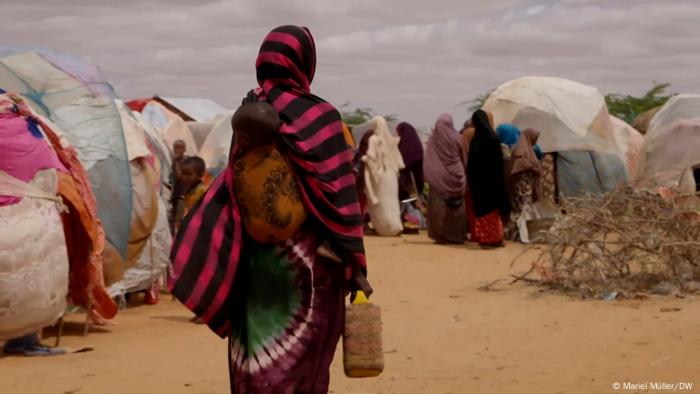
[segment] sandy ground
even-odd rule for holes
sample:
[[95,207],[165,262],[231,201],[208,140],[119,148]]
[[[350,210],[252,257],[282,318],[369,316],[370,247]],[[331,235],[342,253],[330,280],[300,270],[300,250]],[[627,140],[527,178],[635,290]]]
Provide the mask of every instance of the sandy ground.
[[[343,376],[340,350],[332,369],[331,393],[606,393],[635,391],[613,390],[613,383],[686,382],[695,384],[691,392],[700,392],[700,303],[692,298],[627,302],[583,301],[560,295],[540,292],[524,285],[500,285],[488,292],[477,290],[481,285],[527,267],[527,261],[520,262],[511,270],[508,263],[522,250],[516,244],[500,250],[488,251],[465,247],[435,246],[424,235],[389,239],[367,238],[371,280],[377,291],[373,301],[383,307],[385,360],[386,370],[380,378],[365,380],[349,379]],[[92,345],[95,351],[49,358],[8,358],[0,360],[0,393],[227,393],[226,344],[202,326],[188,323],[190,313],[168,298],[156,306],[136,306],[120,313],[115,326],[95,330],[87,337],[79,336],[81,315],[71,315],[63,345],[77,347]],[[663,313],[661,307],[680,307],[680,312]],[[650,389],[637,392],[656,392]]]

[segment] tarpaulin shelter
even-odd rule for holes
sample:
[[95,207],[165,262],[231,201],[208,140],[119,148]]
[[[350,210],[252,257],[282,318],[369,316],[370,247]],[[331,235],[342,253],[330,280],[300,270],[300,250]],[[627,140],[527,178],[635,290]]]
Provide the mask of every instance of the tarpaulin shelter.
[[119,111],[112,100],[114,92],[97,67],[80,59],[46,50],[24,51],[20,49],[4,47],[0,49],[0,89],[20,93],[34,110],[54,123],[64,132],[65,137],[77,151],[80,161],[88,172],[91,185],[97,201],[97,211],[108,239],[120,254],[126,255],[129,232],[129,218],[131,210],[131,187],[127,151]]
[[613,131],[618,150],[625,160],[630,181],[636,181],[644,170],[646,153],[645,148],[645,141],[644,137],[641,133],[621,119],[611,116],[611,122],[613,126]]
[[[34,168],[45,168],[41,163],[55,156],[60,163],[58,174],[58,192],[68,210],[61,213],[61,217],[70,267],[69,298],[72,304],[88,308],[103,318],[112,318],[117,312],[116,306],[105,290],[103,275],[103,253],[105,242],[104,230],[97,214],[96,200],[86,170],[78,158],[78,154],[65,137],[65,133],[47,119],[34,112],[23,97],[15,94],[0,95],[0,107],[4,111],[0,119],[0,127],[5,135],[12,120],[21,122],[26,120],[32,134],[40,138],[34,141],[44,148],[44,153],[38,156],[25,149],[21,151],[21,156],[13,157],[17,145],[10,140],[4,140],[2,162],[7,161],[15,172],[22,174]],[[19,176],[23,181],[30,178]],[[13,110],[7,112],[8,107]]]
[[198,149],[201,151],[202,146],[214,128],[221,120],[222,116],[218,116],[208,121],[199,122],[193,121],[187,121],[186,123],[194,139]]
[[141,114],[146,121],[157,129],[168,147],[170,151],[175,141],[180,140],[184,141],[186,145],[186,150],[185,154],[189,156],[198,155],[198,148],[190,130],[184,120],[179,116],[164,106],[159,102],[155,100],[151,100],[142,107]]
[[596,194],[606,192],[619,185],[627,182],[629,178],[624,160],[618,150],[613,127],[604,98],[598,89],[565,79],[546,77],[524,77],[506,83],[497,88],[485,102],[484,109],[490,111],[494,116],[496,124],[511,123],[522,129],[529,128],[537,129],[541,134],[538,143],[544,153],[557,153],[557,180],[560,194],[564,196],[576,196],[588,193]]
[[210,99],[198,98],[180,98],[156,96],[152,99],[163,105],[171,111],[179,116],[185,121],[192,121],[201,122],[210,120],[219,115],[223,115],[232,111],[227,109]]
[[0,342],[33,332],[45,326],[53,324],[62,316],[65,309],[68,292],[69,259],[61,216],[64,206],[59,196],[59,173],[67,171],[45,138],[37,121],[22,113],[15,102],[3,93],[0,97],[0,144],[2,151],[0,158]]
[[37,171],[28,184],[0,171],[0,184],[17,180],[26,194],[19,203],[0,207],[0,289],[0,342],[38,331],[42,327],[53,325],[65,312],[68,289],[69,264],[63,228],[57,201],[50,198],[57,198],[58,180],[56,168]]
[[693,169],[700,167],[700,95],[690,95],[686,94],[672,97],[655,116],[646,135],[646,163],[643,178],[646,183],[666,187],[680,187],[682,191],[690,193],[695,191],[695,180],[693,176]]
[[105,262],[110,295],[114,295],[147,289],[159,277],[163,275],[169,261],[167,253],[170,247],[171,239],[167,224],[167,213],[166,196],[161,194],[164,179],[161,172],[169,169],[169,153],[160,151],[165,143],[161,140],[158,132],[145,122],[139,114],[133,113],[129,107],[119,100],[114,101],[119,110],[124,129],[131,169],[132,206],[127,254],[125,258],[108,253]]
[[231,113],[221,117],[208,135],[200,150],[200,155],[209,169],[213,169],[214,173],[226,167],[228,163],[229,153],[233,137],[233,130],[231,124],[233,114]]
[[661,110],[662,106],[658,106],[648,110],[638,115],[632,122],[632,126],[642,134],[645,135],[649,128],[651,122],[654,116]]

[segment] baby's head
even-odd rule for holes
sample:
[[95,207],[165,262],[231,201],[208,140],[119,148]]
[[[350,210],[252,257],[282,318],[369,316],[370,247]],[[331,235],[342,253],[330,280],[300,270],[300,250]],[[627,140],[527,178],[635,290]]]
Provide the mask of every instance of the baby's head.
[[201,181],[205,174],[206,170],[206,164],[202,158],[196,156],[192,156],[183,160],[179,167],[179,175],[181,183],[188,189],[194,186]]
[[236,144],[244,150],[274,143],[277,134],[279,130],[280,122],[279,116],[273,107],[268,103],[264,101],[255,101],[243,104],[233,115],[232,122]]

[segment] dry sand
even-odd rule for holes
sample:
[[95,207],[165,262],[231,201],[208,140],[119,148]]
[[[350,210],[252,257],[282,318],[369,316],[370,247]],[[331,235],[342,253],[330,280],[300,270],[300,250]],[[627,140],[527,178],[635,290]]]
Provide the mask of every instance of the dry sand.
[[[342,372],[342,358],[339,351],[332,369],[331,393],[613,393],[614,382],[690,382],[696,384],[691,392],[700,392],[700,303],[692,298],[627,302],[583,301],[561,295],[545,293],[524,285],[498,285],[496,291],[482,292],[477,287],[528,266],[528,261],[521,261],[511,270],[508,263],[522,250],[517,244],[501,250],[487,251],[465,247],[435,246],[424,236],[405,236],[401,238],[368,238],[366,242],[370,264],[370,278],[376,290],[373,300],[383,308],[386,371],[380,378],[365,380],[347,379]],[[120,313],[115,326],[95,330],[87,337],[79,336],[81,315],[71,315],[63,345],[77,347],[89,344],[95,346],[94,352],[46,358],[8,358],[0,360],[0,393],[227,393],[226,345],[205,327],[188,323],[191,314],[167,297],[158,306],[136,306]],[[680,312],[666,313],[659,311],[664,307],[680,307]]]

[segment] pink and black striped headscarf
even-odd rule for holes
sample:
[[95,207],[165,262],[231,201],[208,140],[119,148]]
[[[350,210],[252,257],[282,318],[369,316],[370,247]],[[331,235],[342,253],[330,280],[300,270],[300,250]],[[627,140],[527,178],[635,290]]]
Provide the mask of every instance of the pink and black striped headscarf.
[[[336,252],[351,267],[366,267],[362,234],[362,221],[351,160],[344,138],[340,114],[333,106],[310,92],[310,85],[315,73],[316,55],[314,40],[307,28],[292,26],[281,26],[269,33],[263,42],[256,63],[257,77],[260,88],[255,91],[259,99],[267,100],[277,111],[282,121],[280,132],[280,148],[293,164],[307,209],[327,232]],[[237,148],[232,145],[228,168],[214,182],[204,196],[182,222],[174,243],[172,252],[173,274],[170,286],[174,295],[222,337],[229,333],[229,297],[240,256],[242,233],[240,215],[233,193],[233,164],[237,155]]]

